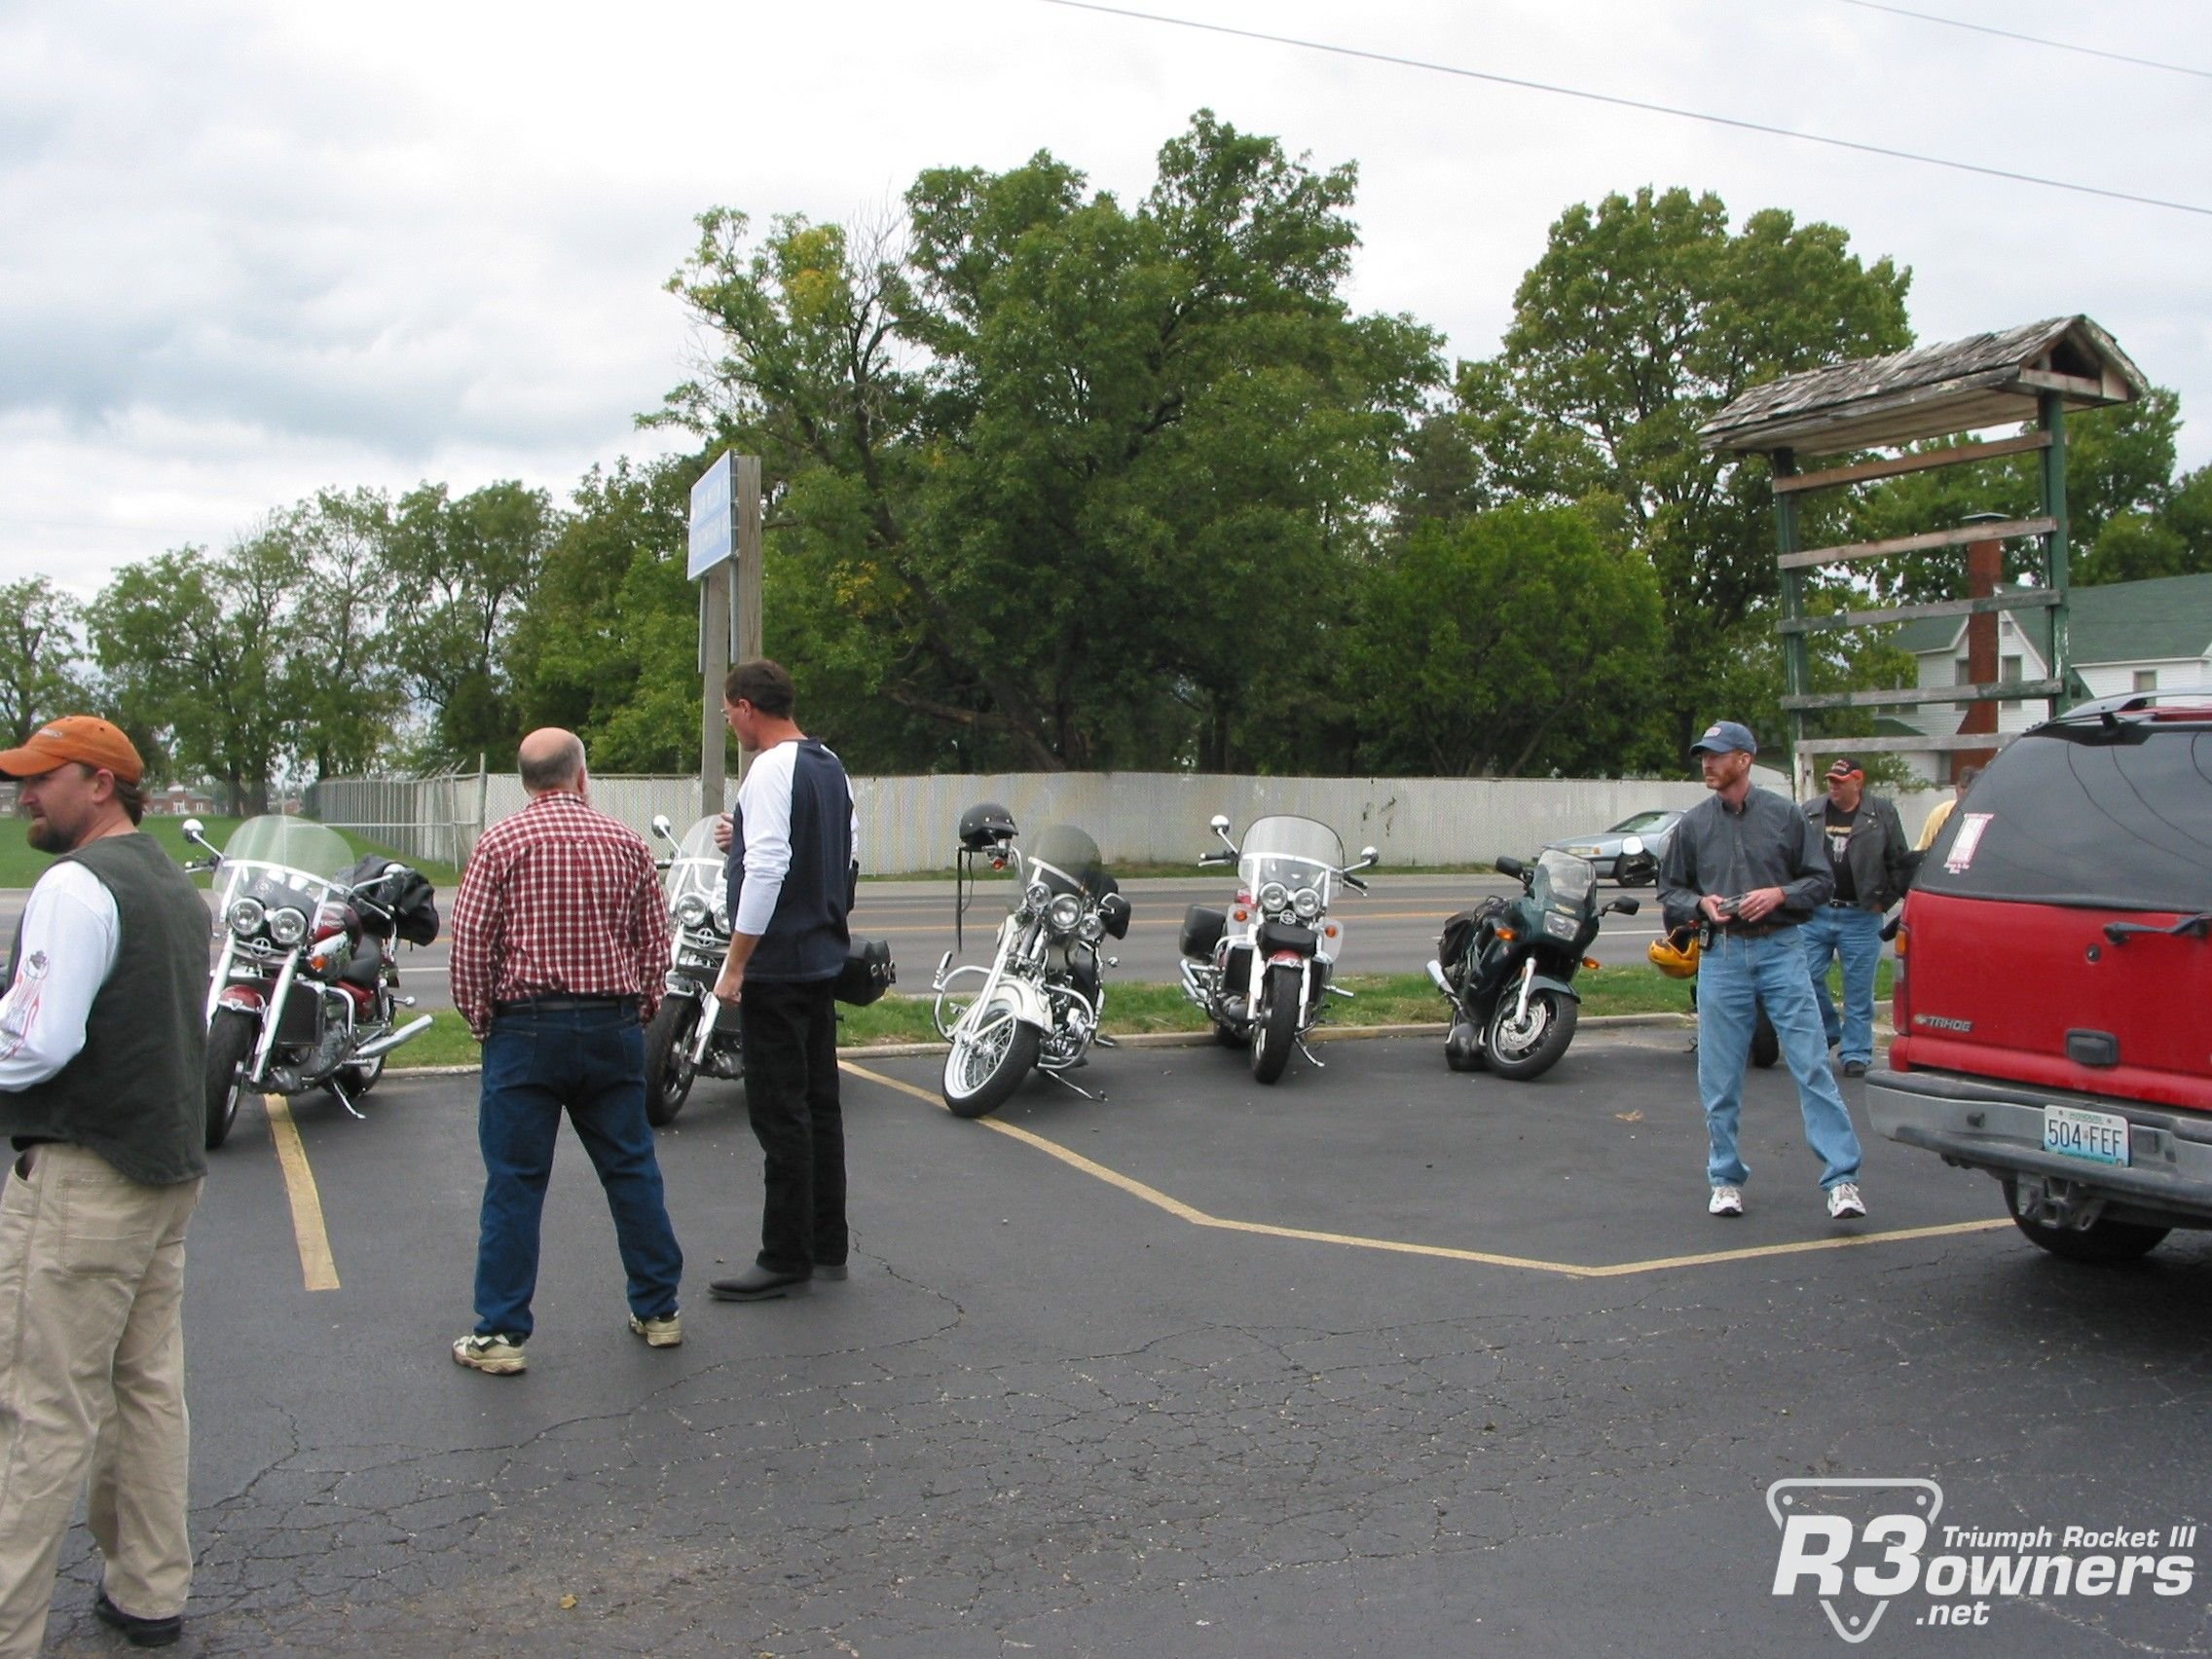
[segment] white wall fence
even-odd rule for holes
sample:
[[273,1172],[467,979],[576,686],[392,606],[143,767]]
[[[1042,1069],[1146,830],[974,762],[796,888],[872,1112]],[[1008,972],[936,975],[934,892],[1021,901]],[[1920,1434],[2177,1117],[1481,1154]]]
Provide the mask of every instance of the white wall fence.
[[[1526,855],[1546,841],[1604,828],[1646,808],[1687,807],[1706,793],[1694,780],[1328,779],[1124,772],[953,775],[854,779],[865,870],[875,875],[948,868],[954,858],[958,815],[977,800],[1006,804],[1025,831],[1067,821],[1090,832],[1111,864],[1192,862],[1215,844],[1206,824],[1216,812],[1230,817],[1235,832],[1263,813],[1292,813],[1318,819],[1339,830],[1349,857],[1373,843],[1388,868],[1489,862],[1500,854]],[[333,779],[314,786],[308,810],[327,823],[360,830],[411,856],[461,864],[483,827],[519,811],[527,798],[514,774],[464,774],[427,778]],[[655,813],[669,816],[680,833],[702,813],[698,778],[592,776],[592,804],[645,834]],[[1908,832],[1947,791],[1899,801]],[[1758,782],[1787,793],[1787,781],[1761,767]]]

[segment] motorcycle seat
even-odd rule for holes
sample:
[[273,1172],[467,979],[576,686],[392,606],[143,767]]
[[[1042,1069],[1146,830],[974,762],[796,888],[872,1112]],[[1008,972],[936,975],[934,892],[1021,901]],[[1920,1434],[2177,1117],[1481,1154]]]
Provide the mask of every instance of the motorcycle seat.
[[384,959],[383,946],[376,935],[364,933],[350,960],[339,976],[340,981],[367,990],[373,990],[378,982],[379,972]]

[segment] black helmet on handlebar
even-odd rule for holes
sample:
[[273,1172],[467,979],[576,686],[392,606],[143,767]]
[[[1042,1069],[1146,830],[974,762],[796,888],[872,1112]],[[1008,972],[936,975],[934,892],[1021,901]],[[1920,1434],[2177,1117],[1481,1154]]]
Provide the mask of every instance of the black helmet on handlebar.
[[995,802],[981,802],[971,806],[961,816],[958,834],[962,848],[972,854],[1001,848],[1016,834],[1016,827],[1009,809]]

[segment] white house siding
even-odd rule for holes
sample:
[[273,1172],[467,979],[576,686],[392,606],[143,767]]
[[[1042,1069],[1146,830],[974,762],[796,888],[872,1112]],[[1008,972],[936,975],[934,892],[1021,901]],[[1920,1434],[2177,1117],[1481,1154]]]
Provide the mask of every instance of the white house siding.
[[2133,693],[2135,687],[2135,675],[2142,670],[2157,670],[2157,689],[2163,690],[2212,685],[2212,657],[2125,662],[2107,664],[2076,664],[2077,669],[2094,698]]

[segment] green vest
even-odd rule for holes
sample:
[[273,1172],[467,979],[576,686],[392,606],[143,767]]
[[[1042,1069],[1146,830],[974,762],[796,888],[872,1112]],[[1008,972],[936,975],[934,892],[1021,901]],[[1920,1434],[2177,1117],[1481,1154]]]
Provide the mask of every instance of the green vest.
[[[211,925],[207,905],[178,865],[146,833],[129,833],[95,839],[55,861],[84,864],[110,893],[119,916],[117,960],[91,1007],[83,1050],[52,1078],[18,1091],[0,1091],[0,1134],[68,1142],[93,1152],[129,1179],[150,1185],[169,1185],[204,1175],[205,1004]],[[12,985],[22,948],[19,921],[8,974]]]

